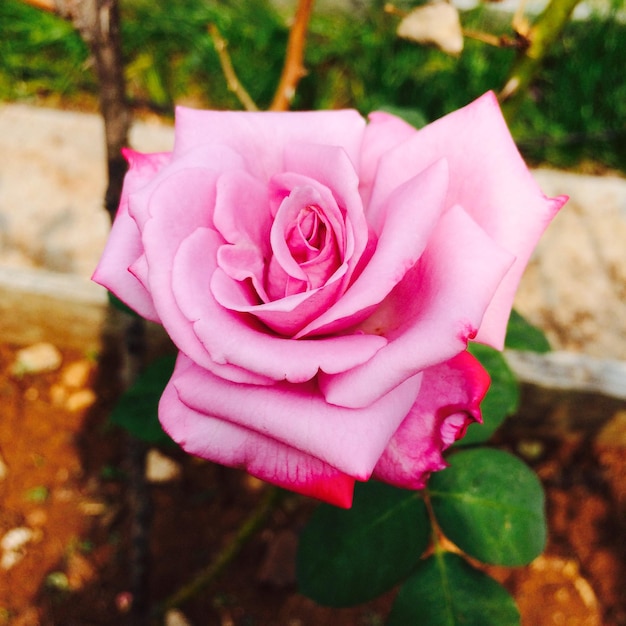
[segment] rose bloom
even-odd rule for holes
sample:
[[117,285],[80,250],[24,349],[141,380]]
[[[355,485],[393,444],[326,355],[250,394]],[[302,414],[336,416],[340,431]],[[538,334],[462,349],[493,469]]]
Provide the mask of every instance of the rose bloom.
[[535,243],[566,198],[547,199],[536,185],[512,141],[492,93],[418,131],[395,116],[377,111],[366,121],[354,110],[274,113],[177,110],[173,152],[148,154],[124,151],[130,165],[115,223],[94,277],[140,315],[162,324],[179,350],[176,367],[159,403],[159,417],[164,430],[189,453],[229,466],[239,467],[264,480],[347,508],[351,505],[354,482],[375,478],[404,488],[423,489],[430,473],[446,466],[441,453],[464,433],[469,423],[480,420],[480,403],[490,383],[486,372],[466,348],[470,338],[501,349],[516,287]]

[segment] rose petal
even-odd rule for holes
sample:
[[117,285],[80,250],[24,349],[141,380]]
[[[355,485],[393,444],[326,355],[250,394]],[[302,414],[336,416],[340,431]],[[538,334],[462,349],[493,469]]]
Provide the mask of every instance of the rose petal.
[[174,385],[170,383],[165,389],[159,404],[159,414],[164,430],[189,453],[227,466],[243,468],[252,475],[281,487],[346,508],[351,507],[354,479],[313,457],[256,432],[226,421],[199,413],[180,401]]
[[215,210],[213,218],[213,226],[224,238],[228,243],[235,244],[241,242],[249,242],[259,248],[265,256],[269,254],[269,236],[272,223],[272,218],[268,201],[268,191],[267,186],[245,172],[239,171],[228,171],[217,179]]
[[431,473],[447,466],[441,453],[463,435],[467,426],[474,421],[481,421],[480,404],[489,386],[489,376],[476,359],[467,352],[462,352],[448,362],[435,366],[424,371],[422,384],[417,400],[393,437],[377,464],[373,476],[378,479],[402,488],[423,489]]
[[368,116],[369,122],[365,130],[361,152],[360,179],[360,189],[364,204],[368,206],[378,166],[381,156],[396,146],[415,135],[417,129],[396,116],[383,112],[378,111],[372,113]]
[[[261,321],[268,327],[281,335],[288,337],[292,336],[313,318],[317,317],[319,311],[327,309],[335,300],[342,287],[342,283],[336,280],[317,289],[294,294],[276,301],[260,304],[253,301],[253,297],[245,284],[234,281],[219,268],[213,273],[210,284],[210,289],[216,301],[225,308],[235,312],[249,313]],[[345,269],[341,268],[336,274],[338,279],[345,273]]]
[[134,274],[123,270],[131,267],[143,254],[143,247],[140,232],[129,213],[128,204],[129,195],[149,183],[164,165],[168,163],[170,157],[169,153],[142,154],[126,148],[123,153],[129,164],[129,170],[125,176],[119,208],[102,256],[92,278],[96,282],[104,286],[126,304],[142,316],[158,323],[159,317],[153,305],[152,298],[145,286]]
[[421,378],[419,374],[406,381],[392,392],[367,408],[356,410],[330,405],[322,397],[314,381],[297,385],[286,383],[277,383],[271,386],[242,385],[223,380],[200,368],[183,355],[179,355],[179,366],[171,379],[182,402],[198,412],[243,426],[312,456],[360,480],[367,480],[390,439],[408,412],[418,394]]
[[529,257],[539,237],[566,198],[546,199],[528,170],[511,137],[494,94],[488,93],[469,105],[427,126],[381,158],[373,189],[368,218],[373,223],[380,221],[387,197],[401,184],[437,159],[446,158],[450,171],[450,182],[446,205],[460,204],[472,217],[498,244],[512,253],[517,258],[496,293],[480,327],[477,339],[501,350],[514,294]]
[[355,282],[341,298],[297,335],[299,337],[315,334],[326,334],[338,332],[360,322],[372,311],[372,307],[379,304],[417,261],[424,250],[431,234],[443,210],[448,180],[446,161],[441,160],[397,189],[389,198],[385,221],[374,254]]
[[177,321],[182,326],[192,326],[197,338],[208,352],[215,363],[229,363],[266,377],[298,383],[312,379],[320,369],[331,374],[343,371],[368,360],[387,342],[385,338],[360,333],[344,336],[295,341],[270,334],[265,327],[248,315],[231,312],[221,306],[212,296],[210,286],[211,277],[217,268],[213,251],[221,242],[221,238],[216,232],[209,229],[198,229],[180,247],[174,260],[168,288],[172,290],[177,305],[186,317],[186,321]]
[[334,111],[292,112],[288,114],[272,112],[200,111],[177,106],[176,114],[174,155],[178,156],[199,145],[210,142],[226,145],[245,157],[248,171],[261,180],[268,180],[277,173],[285,171],[283,160],[285,146],[301,143],[313,143],[323,145],[342,146],[354,164],[358,162],[365,121],[358,112],[352,110]]
[[511,255],[497,246],[471,218],[459,207],[453,207],[441,217],[420,260],[380,305],[372,316],[358,327],[366,333],[382,333],[390,342],[365,364],[334,376],[319,375],[320,386],[328,402],[353,407],[366,406],[392,389],[400,382],[420,371],[449,359],[465,349],[468,339],[474,336],[495,289],[512,263]]
[[[174,193],[169,198],[172,203],[160,202],[159,197],[164,182],[170,178],[182,184],[178,189],[184,201],[194,195],[194,189],[184,185],[184,172],[203,171],[214,187],[216,182],[223,173],[234,171],[245,171],[245,163],[242,156],[236,153],[227,146],[211,144],[205,144],[197,147],[181,156],[174,158],[162,168],[156,176],[146,184],[129,195],[129,213],[142,231],[148,220],[160,213],[169,218],[183,215]],[[210,202],[206,202],[204,208],[204,220],[212,222],[215,203],[215,190],[211,195]]]

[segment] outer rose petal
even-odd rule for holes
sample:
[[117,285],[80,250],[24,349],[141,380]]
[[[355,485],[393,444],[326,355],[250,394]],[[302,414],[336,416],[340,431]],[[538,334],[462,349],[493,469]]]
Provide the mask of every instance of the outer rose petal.
[[368,117],[370,121],[366,128],[361,153],[360,181],[360,189],[366,205],[368,205],[377,170],[381,156],[396,146],[413,136],[417,132],[415,128],[396,116],[383,112],[373,112]]
[[511,137],[494,94],[490,92],[465,107],[446,116],[425,127],[381,158],[373,190],[368,219],[377,224],[388,196],[401,184],[434,161],[445,157],[450,169],[450,183],[446,205],[460,204],[497,244],[510,251],[517,259],[498,288],[481,325],[477,339],[501,350],[514,294],[529,257],[541,234],[566,198],[549,199],[544,196],[528,170]]
[[252,475],[281,487],[346,508],[351,507],[354,482],[353,478],[309,455],[259,433],[226,421],[199,413],[180,401],[174,385],[170,382],[162,395],[159,406],[160,419],[164,428],[187,452],[227,466],[243,468]]
[[392,389],[402,381],[418,372],[448,360],[465,349],[469,338],[473,338],[493,294],[512,262],[510,254],[498,247],[458,205],[443,214],[431,236],[426,250],[417,263],[368,319],[358,327],[366,333],[382,333],[390,342],[365,364],[334,376],[320,375],[320,386],[328,402],[354,407],[366,406]]
[[130,165],[124,181],[120,204],[100,262],[92,277],[94,281],[104,286],[112,292],[121,300],[145,318],[158,322],[159,318],[153,304],[151,295],[143,283],[127,270],[144,254],[140,231],[130,215],[128,207],[129,195],[149,183],[170,158],[170,153],[144,154],[127,149],[122,152]]
[[388,445],[376,466],[373,477],[402,488],[423,489],[431,473],[446,467],[442,452],[463,435],[467,426],[474,421],[481,421],[480,404],[489,386],[489,376],[476,359],[467,352],[463,352],[449,361],[425,370],[422,385],[415,403]]
[[225,111],[199,111],[177,106],[176,112],[174,153],[176,157],[199,145],[206,143],[222,144],[231,148],[246,157],[248,171],[262,180],[268,180],[274,175],[285,170],[283,163],[283,151],[286,146],[302,143],[311,143],[329,146],[339,146],[345,150],[353,163],[359,163],[361,144],[366,121],[355,110],[301,112],[281,113],[264,112],[260,113]]
[[[224,380],[200,368],[181,354],[171,380],[182,402],[200,413],[234,423],[269,437],[323,461],[360,480],[367,480],[391,437],[407,414],[417,395],[421,380],[420,373],[408,380],[377,402],[366,408],[357,410],[331,405],[325,402],[314,382],[300,384],[278,383],[272,386],[243,385]],[[174,432],[177,425],[170,423],[170,429]]]

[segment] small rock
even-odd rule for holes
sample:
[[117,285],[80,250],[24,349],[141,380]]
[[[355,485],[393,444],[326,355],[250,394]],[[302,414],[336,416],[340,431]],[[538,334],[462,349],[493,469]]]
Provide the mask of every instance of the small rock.
[[26,544],[34,538],[34,533],[30,528],[24,527],[17,527],[10,530],[4,535],[0,541],[0,548],[2,551],[2,555],[0,559],[0,568],[7,570],[13,567],[24,555],[23,550]]
[[420,6],[414,9],[400,22],[397,31],[399,37],[411,40],[421,44],[427,44],[434,45],[448,54],[457,55],[461,53],[464,43],[463,34],[458,9],[454,6],[446,2],[437,0]]
[[146,480],[150,483],[164,483],[180,479],[182,472],[180,465],[156,449],[150,449],[147,454],[146,459],[146,465],[145,474]]
[[27,514],[26,520],[31,527],[40,529],[44,527],[48,520],[48,515],[45,510],[40,508],[36,508]]
[[56,407],[60,407],[64,405],[68,397],[68,393],[65,387],[59,384],[52,384],[49,389],[49,394],[51,403]]
[[86,360],[80,360],[72,363],[65,367],[62,373],[61,380],[62,384],[68,387],[78,389],[86,386],[91,372],[92,366],[90,362]]
[[72,552],[67,559],[66,573],[68,584],[68,588],[72,591],[79,591],[95,580],[97,574],[96,569],[92,563],[84,556],[77,552]]
[[166,612],[164,622],[166,626],[191,626],[191,623],[180,610],[176,609],[171,609]]
[[66,400],[65,407],[69,412],[77,412],[88,408],[96,402],[96,395],[94,391],[90,389],[82,389],[71,394]]
[[1,455],[0,457],[0,480],[1,480],[5,479],[8,473],[8,468]]
[[39,399],[39,390],[35,387],[28,387],[30,388],[26,389],[23,395],[24,399],[29,402],[34,402]]
[[33,374],[54,371],[60,367],[62,360],[62,356],[59,350],[53,344],[45,342],[41,342],[20,350],[17,352],[15,361],[12,368],[13,375]]

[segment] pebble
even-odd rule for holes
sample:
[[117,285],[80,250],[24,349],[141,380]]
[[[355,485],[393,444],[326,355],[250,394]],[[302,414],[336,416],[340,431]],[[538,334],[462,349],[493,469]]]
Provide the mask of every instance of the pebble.
[[61,383],[67,387],[77,389],[82,388],[86,386],[91,372],[92,366],[90,362],[86,360],[81,360],[79,361],[75,361],[64,368],[61,377]]
[[34,374],[55,371],[61,366],[62,360],[62,356],[59,350],[53,344],[46,342],[41,342],[19,350],[16,354],[16,358],[12,368],[13,375]]
[[150,483],[162,483],[174,481],[180,479],[182,472],[180,465],[162,453],[158,450],[153,448],[148,451],[146,458],[145,474],[146,480]]
[[177,609],[171,609],[166,612],[164,622],[166,626],[191,626],[191,623],[181,611]]
[[72,552],[67,558],[66,574],[68,583],[69,590],[74,591],[79,591],[95,580],[97,575],[96,569],[89,559],[77,552]]
[[0,558],[0,568],[6,570],[12,568],[24,555],[23,550],[24,546],[34,538],[35,534],[30,528],[24,527],[17,527],[10,530],[4,535],[0,541],[0,548],[2,551],[2,555]]
[[1,480],[5,479],[8,473],[8,468],[1,455],[0,456],[0,480]]
[[90,389],[82,389],[71,394],[67,399],[65,405],[66,409],[72,412],[80,411],[88,408],[96,402],[96,395],[94,391]]

